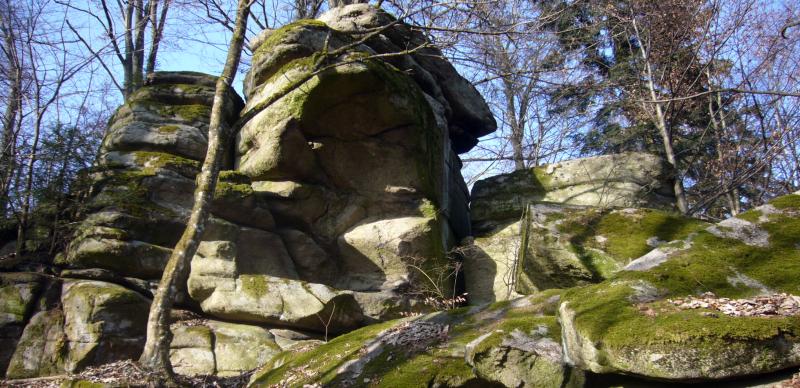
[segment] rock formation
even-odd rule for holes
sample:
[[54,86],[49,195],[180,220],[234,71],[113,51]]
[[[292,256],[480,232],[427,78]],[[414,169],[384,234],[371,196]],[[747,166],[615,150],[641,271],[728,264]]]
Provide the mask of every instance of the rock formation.
[[639,153],[627,153],[572,160],[491,177],[475,183],[472,192],[473,241],[468,246],[464,261],[467,291],[473,304],[495,302],[554,288],[565,288],[597,282],[610,276],[635,259],[661,244],[681,238],[703,227],[704,222],[669,214],[674,205],[671,179],[662,160],[652,155]]
[[[424,290],[434,286],[450,294],[453,282],[429,283],[428,270],[451,265],[447,251],[470,233],[467,192],[457,154],[473,147],[479,136],[494,131],[495,122],[480,94],[434,49],[426,48],[412,54],[390,56],[387,61],[370,57],[425,42],[424,37],[385,13],[363,4],[329,12],[319,21],[301,21],[261,35],[252,43],[253,65],[245,80],[246,104],[231,89],[225,103],[226,123],[232,131],[212,209],[212,217],[178,298],[178,306],[202,314],[201,324],[186,327],[176,322],[173,362],[186,373],[233,373],[261,365],[283,345],[348,331],[370,323],[398,317],[400,313],[427,309]],[[54,261],[63,270],[53,282],[53,298],[66,299],[68,279],[85,279],[104,287],[127,287],[142,300],[136,314],[141,318],[166,262],[185,225],[192,202],[193,182],[205,154],[207,125],[215,78],[197,73],[155,73],[112,117],[96,168],[92,172],[93,185],[87,209],[67,250]],[[20,301],[6,327],[11,350],[21,333],[20,347],[3,355],[8,377],[17,378],[72,371],[98,363],[135,356],[142,342],[141,321],[125,326],[135,331],[117,338],[103,322],[91,340],[96,350],[123,340],[130,351],[105,358],[92,358],[105,351],[70,350],[67,358],[49,343],[71,342],[70,328],[56,325],[66,313],[66,301],[41,306],[37,282],[21,283],[12,275],[5,289]],[[244,355],[251,340],[263,345],[265,351],[231,363],[230,354]],[[28,363],[32,349],[42,350],[53,359]],[[358,44],[365,31],[385,24],[389,28]],[[124,322],[124,310],[109,309],[104,319]],[[311,65],[324,56],[325,66],[320,72]],[[91,313],[81,315],[81,325],[91,325]],[[38,338],[44,330],[53,341]]]
[[[562,387],[603,386],[605,378],[662,380],[670,383],[736,379],[800,366],[800,255],[800,192],[715,224],[674,214],[671,176],[658,156],[633,153],[578,159],[497,176],[475,183],[471,198],[461,174],[459,156],[497,126],[480,94],[416,30],[366,3],[335,8],[316,20],[305,20],[263,33],[251,42],[254,57],[244,85],[246,103],[231,89],[224,101],[228,143],[208,226],[172,312],[171,362],[184,375],[234,376],[256,369],[251,386],[509,386]],[[196,176],[207,146],[206,134],[215,78],[197,72],[156,72],[112,117],[91,181],[86,207],[67,249],[40,267],[4,263],[0,278],[0,368],[5,378],[16,379],[78,372],[90,366],[139,357],[144,342],[145,320],[154,288],[188,217]],[[703,301],[732,300],[740,307],[780,300],[781,306],[754,306],[753,310],[791,313],[729,314]],[[432,287],[445,299],[466,290],[469,306],[430,313],[443,302],[430,299]],[[73,376],[63,379],[63,387],[96,384]],[[445,276],[463,263],[457,277]],[[459,255],[448,254],[460,242]]]

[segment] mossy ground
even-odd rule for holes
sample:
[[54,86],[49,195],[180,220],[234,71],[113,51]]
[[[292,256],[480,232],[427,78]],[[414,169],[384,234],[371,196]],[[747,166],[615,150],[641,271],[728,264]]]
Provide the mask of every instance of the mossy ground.
[[573,213],[565,218],[558,226],[559,231],[570,236],[570,241],[581,254],[587,248],[595,248],[607,253],[609,257],[624,265],[650,251],[654,248],[647,244],[648,239],[655,238],[663,242],[667,242],[686,238],[690,234],[705,229],[709,223],[696,219],[658,210],[648,209],[638,209],[631,212],[593,209]]
[[[365,364],[356,378],[347,383],[357,387],[418,387],[441,386],[468,386],[473,383],[477,386],[492,386],[491,382],[482,379],[464,359],[466,345],[482,335],[492,333],[480,346],[497,346],[510,333],[518,329],[527,333],[544,325],[553,336],[553,341],[560,341],[560,331],[555,316],[545,314],[554,313],[560,291],[554,290],[530,298],[516,307],[509,301],[493,304],[479,309],[466,307],[416,318],[421,321],[448,325],[449,329],[446,338],[432,342],[426,348],[413,350],[406,346],[382,345],[378,354]],[[341,336],[313,350],[302,353],[284,352],[253,376],[254,386],[271,386],[282,381],[293,387],[314,383],[336,386],[346,383],[338,370],[349,361],[355,359],[363,353],[364,346],[385,330],[409,322],[407,318],[369,326]]]
[[[769,247],[749,246],[735,239],[722,238],[701,230],[692,240],[692,247],[677,254],[664,263],[647,271],[638,272],[624,271],[603,283],[569,290],[564,295],[571,309],[576,312],[575,325],[585,337],[601,342],[605,349],[620,349],[647,346],[652,348],[682,346],[695,348],[712,355],[735,341],[755,343],[783,336],[796,340],[800,337],[800,317],[732,317],[717,312],[711,316],[708,310],[676,310],[661,300],[710,292],[722,297],[738,298],[752,296],[762,291],[730,280],[741,275],[751,278],[773,291],[800,295],[800,251],[796,248],[800,237],[800,220],[795,215],[771,214],[768,221],[759,225],[770,233]],[[645,303],[650,314],[645,314],[632,299],[636,291],[630,286],[643,284],[651,286],[658,291],[653,302]],[[778,205],[785,209],[794,209],[797,203],[795,198],[779,198]],[[689,228],[671,229],[684,232],[693,229],[691,223]]]

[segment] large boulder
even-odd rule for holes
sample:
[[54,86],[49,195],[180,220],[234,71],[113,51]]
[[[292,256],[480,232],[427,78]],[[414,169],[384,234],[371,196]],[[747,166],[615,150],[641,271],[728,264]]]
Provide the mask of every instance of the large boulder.
[[[449,296],[454,285],[453,277],[430,285],[432,271],[445,271],[456,264],[446,254],[457,241],[469,235],[468,194],[460,171],[461,163],[456,153],[470,149],[477,137],[495,130],[496,124],[480,95],[444,59],[424,60],[411,55],[375,56],[414,42],[425,43],[424,37],[380,10],[362,3],[332,10],[317,20],[302,20],[275,30],[266,31],[250,42],[254,63],[245,79],[246,104],[242,114],[243,124],[235,139],[234,169],[250,178],[254,193],[265,202],[276,220],[279,249],[270,249],[266,262],[284,262],[285,273],[268,269],[222,273],[207,261],[197,261],[189,280],[190,290],[206,312],[230,319],[256,319],[311,330],[321,330],[319,316],[331,321],[327,329],[338,333],[368,322],[398,317],[401,312],[423,308],[429,288]],[[252,282],[272,291],[269,297],[246,299],[244,291]],[[354,44],[375,24],[391,25],[381,37]],[[414,65],[427,76],[410,76],[405,65],[425,61],[426,65]],[[244,263],[241,255],[228,261],[235,268]],[[382,44],[393,39],[396,45]]]
[[334,386],[418,387],[442,386],[453,387],[529,386],[534,387],[583,387],[584,373],[566,364],[561,347],[561,331],[555,315],[559,299],[557,291],[504,303],[448,311],[372,325],[344,335],[316,348],[282,352],[255,373],[250,382],[251,387],[284,386],[299,387],[309,385]]
[[43,290],[37,299],[38,303],[20,336],[9,362],[6,374],[7,378],[26,378],[76,371],[89,366],[138,357],[144,345],[145,325],[150,302],[140,294],[115,284],[95,281],[64,279],[42,284]]
[[[134,93],[114,114],[103,142],[97,164],[91,174],[93,185],[87,207],[87,216],[81,221],[65,254],[57,259],[57,264],[75,268],[99,268],[114,271],[121,275],[149,279],[158,279],[173,247],[182,233],[191,206],[194,181],[206,152],[208,124],[214,93],[215,78],[204,74],[187,72],[164,72],[151,75],[145,85]],[[247,202],[241,194],[238,205],[247,209],[236,212],[227,206],[226,197],[237,182],[227,182],[223,173],[214,208],[215,216],[240,221],[250,220],[260,225],[271,225],[271,215],[252,198]],[[228,90],[223,107],[224,125],[233,124],[243,103],[233,90]]]
[[634,260],[672,240],[682,239],[706,226],[706,222],[672,213],[671,184],[663,162],[657,157],[649,154],[628,153],[566,161],[488,178],[475,183],[471,205],[473,238],[465,241],[464,254],[465,284],[471,304],[479,304],[512,298],[554,288],[566,288],[598,282],[610,277]]
[[[677,241],[631,263],[622,272],[602,283],[566,291],[559,309],[559,318],[562,323],[565,353],[572,364],[597,373],[622,373],[674,381],[689,381],[732,378],[766,373],[800,366],[800,285],[800,251],[797,244],[800,239],[800,193],[775,199],[770,203],[698,232],[682,241]],[[765,236],[765,241],[751,239],[753,232]]]
[[661,210],[628,208],[616,209],[549,204],[531,204],[520,220],[508,220],[492,229],[481,232],[464,247],[465,286],[471,304],[479,304],[508,299],[554,288],[566,288],[598,282],[611,277],[636,259],[660,248],[665,250],[668,242],[682,239],[709,226],[706,222]]
[[37,306],[38,297],[43,288],[47,287],[48,280],[44,275],[33,273],[0,273],[0,376],[4,376],[6,370],[24,330],[27,321],[33,314]]
[[234,376],[254,369],[264,364],[281,351],[275,340],[275,336],[266,329],[262,327],[209,320],[176,321],[172,326],[173,339],[170,346],[170,359],[173,367],[177,373],[185,375],[203,375]]
[[656,155],[644,153],[623,153],[571,160],[517,171],[492,177],[476,182],[472,190],[471,210],[473,226],[480,228],[494,221],[520,217],[528,204],[542,202],[610,208],[629,207],[659,208],[668,210],[674,208],[673,178],[666,162]]

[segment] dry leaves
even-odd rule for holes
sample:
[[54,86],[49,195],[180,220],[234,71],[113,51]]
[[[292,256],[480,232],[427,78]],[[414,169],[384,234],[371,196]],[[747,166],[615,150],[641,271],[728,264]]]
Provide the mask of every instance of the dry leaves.
[[730,316],[741,316],[745,317],[758,316],[791,316],[800,315],[800,297],[784,293],[774,294],[750,298],[740,299],[719,298],[713,293],[708,292],[696,297],[690,297],[675,299],[668,299],[668,302],[681,309],[711,309],[719,311]]

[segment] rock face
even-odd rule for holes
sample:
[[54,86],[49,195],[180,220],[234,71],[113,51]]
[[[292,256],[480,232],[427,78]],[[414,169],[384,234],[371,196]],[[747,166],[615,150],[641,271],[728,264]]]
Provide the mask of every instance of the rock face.
[[492,221],[518,217],[522,214],[527,204],[544,202],[573,205],[592,206],[606,208],[637,207],[672,209],[675,202],[671,177],[664,161],[655,155],[642,153],[625,153],[578,159],[518,171],[489,178],[476,182],[472,191],[472,222],[479,227]]
[[467,246],[465,258],[465,285],[471,304],[481,304],[535,293],[546,289],[574,287],[598,282],[611,276],[634,260],[669,241],[680,239],[705,227],[704,222],[671,214],[667,209],[671,208],[671,182],[666,178],[663,163],[656,157],[647,154],[629,153],[568,161],[498,176],[476,182],[473,191],[472,209],[474,238]]
[[[27,285],[38,288],[40,299],[31,306],[30,298],[27,307],[30,318],[20,335],[14,351],[7,363],[6,378],[25,378],[76,371],[86,366],[138,357],[144,342],[144,328],[150,301],[135,292],[114,284],[96,281],[46,278],[30,274]],[[12,274],[6,281],[19,281],[22,274]]]
[[[425,43],[423,34],[364,3],[332,9],[318,20],[304,20],[260,34],[252,43],[253,65],[245,80],[246,104],[231,89],[224,100],[225,125],[231,130],[208,225],[171,313],[171,361],[176,371],[186,375],[236,376],[255,369],[250,386],[517,387],[603,386],[603,376],[684,382],[730,379],[800,367],[800,191],[714,225],[672,213],[672,182],[662,161],[651,155],[632,153],[573,160],[490,178],[474,184],[471,207],[458,156],[496,127],[485,101],[434,48],[411,49]],[[207,147],[207,125],[216,79],[196,72],[155,73],[113,116],[95,169],[85,211],[67,248],[50,263],[3,261],[0,276],[0,372],[12,379],[72,373],[93,365],[138,358],[143,347],[150,297],[188,218],[196,177]],[[471,306],[422,315],[453,297],[466,289]],[[63,386],[76,386],[93,382],[67,379]],[[457,259],[447,252],[462,240]],[[749,313],[730,312],[733,304]]]
[[737,218],[736,224],[747,223],[748,227],[766,235],[766,244],[762,245],[728,234],[720,236],[718,231],[733,223],[726,221],[699,232],[664,253],[665,258],[657,261],[642,260],[617,276],[600,284],[567,291],[559,310],[559,316],[562,323],[566,355],[572,364],[599,373],[619,372],[672,380],[722,379],[770,372],[800,365],[800,316],[729,316],[709,307],[689,310],[678,308],[667,300],[710,292],[721,297],[736,298],[776,292],[797,295],[800,291],[798,265],[800,254],[797,244],[800,238],[800,194],[779,197],[769,204],[744,213]]
[[[304,20],[261,35],[253,43],[253,65],[245,80],[246,103],[230,89],[224,99],[224,126],[234,130],[227,144],[209,221],[184,286],[177,290],[176,306],[200,314],[199,321],[175,321],[172,359],[179,371],[189,374],[236,374],[266,362],[283,346],[350,331],[370,323],[399,317],[401,313],[429,309],[424,300],[430,287],[450,295],[454,281],[448,278],[431,285],[427,271],[455,266],[447,251],[471,232],[467,191],[458,154],[472,148],[479,137],[497,129],[483,97],[435,50],[427,48],[405,55],[371,58],[426,42],[424,36],[384,12],[363,4],[333,10],[318,20]],[[89,173],[93,184],[85,212],[66,251],[57,256],[50,275],[14,274],[1,278],[2,307],[0,367],[14,378],[63,373],[121,358],[138,358],[149,299],[189,216],[196,177],[206,152],[208,124],[216,78],[188,71],[154,73],[113,115],[95,168]],[[391,25],[360,44],[352,44],[376,27]],[[137,313],[137,320],[127,319],[126,310]],[[281,337],[269,329],[283,330]]]
[[585,381],[583,372],[567,365],[562,354],[560,329],[555,314],[560,296],[556,292],[517,300],[512,303],[460,309],[393,321],[364,328],[339,337],[313,350],[282,353],[254,374],[250,383],[252,387],[321,385],[333,386],[426,387],[430,386],[519,387],[581,387]]
[[[191,294],[204,295],[201,305],[232,309],[240,306],[289,306],[289,310],[274,312],[282,318],[299,315],[294,327],[319,330],[319,319],[306,310],[325,316],[337,306],[332,328],[336,331],[348,330],[364,322],[398,316],[397,312],[419,308],[419,299],[409,298],[409,291],[431,286],[418,268],[434,268],[448,266],[447,251],[470,233],[466,191],[457,154],[474,146],[477,137],[495,130],[494,120],[478,92],[443,59],[427,59],[434,51],[389,57],[386,61],[371,56],[399,51],[411,44],[424,44],[424,37],[385,13],[364,3],[331,10],[318,20],[303,20],[263,34],[250,43],[254,53],[252,67],[245,80],[247,103],[242,113],[244,123],[234,142],[234,168],[251,179],[254,193],[266,202],[277,223],[285,253],[283,263],[261,280],[271,297],[257,302],[244,296],[249,281],[242,276],[215,283],[205,280],[202,292],[194,286],[194,279],[209,278],[198,271],[214,272],[219,277],[219,269],[193,271],[189,281]],[[259,313],[240,308],[235,312],[221,312],[229,318],[251,318]],[[390,25],[387,29],[357,45],[357,40],[375,28]],[[329,310],[312,307],[321,303]],[[260,271],[238,272],[256,275]],[[276,279],[297,279],[296,283]],[[300,291],[307,290],[307,301]]]

